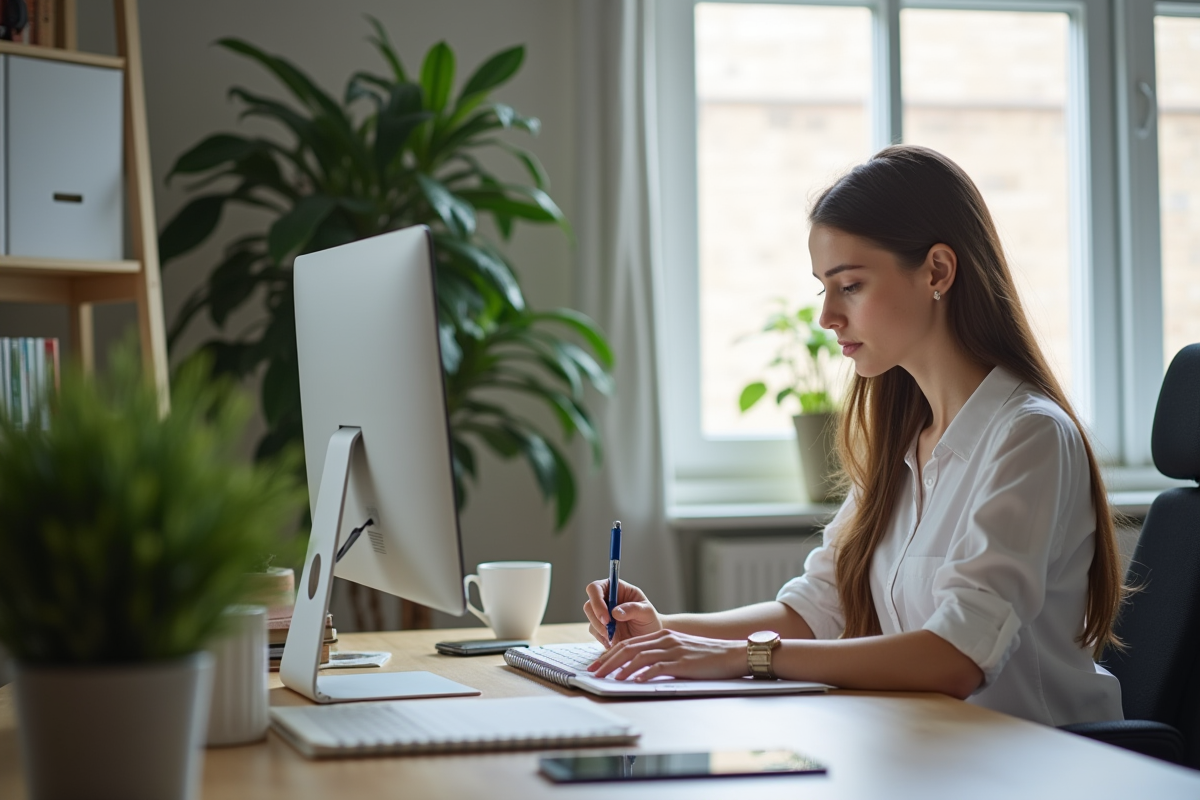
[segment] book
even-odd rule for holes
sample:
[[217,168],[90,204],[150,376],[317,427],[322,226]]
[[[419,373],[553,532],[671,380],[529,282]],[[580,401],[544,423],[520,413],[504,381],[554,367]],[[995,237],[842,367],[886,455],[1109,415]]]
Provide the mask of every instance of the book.
[[[8,385],[9,363],[9,337],[0,337],[0,413],[7,417],[10,415],[10,394]],[[5,0],[0,0],[0,11],[2,11],[2,5]]]
[[[283,645],[286,641],[289,628],[268,628],[268,643],[272,645]],[[324,636],[323,643],[330,644],[337,642],[337,629],[331,626],[327,626],[324,631]]]
[[393,701],[314,706],[272,707],[271,726],[291,745],[308,758],[366,755],[478,751],[629,744],[640,736],[629,720],[586,700],[557,697],[520,697],[479,699],[430,699],[419,702]]
[[33,30],[32,37],[28,40],[33,44],[45,47],[56,47],[58,19],[57,7],[59,0],[31,0],[30,13]]
[[0,412],[18,426],[36,425],[44,429],[49,429],[52,413],[52,400],[58,390],[60,366],[57,339],[2,337],[0,341]]
[[[285,644],[268,644],[268,659],[270,671],[279,671],[282,660]],[[327,643],[322,645],[319,664],[324,665],[330,662],[331,654],[331,645]]]
[[12,420],[19,425],[25,425],[22,371],[22,349],[20,339],[10,339],[10,369],[9,376],[10,398],[12,410]]
[[[273,630],[287,630],[290,626],[292,617],[289,616],[277,618],[268,618],[267,623],[268,631]],[[328,629],[333,627],[332,614],[326,614],[325,628]]]

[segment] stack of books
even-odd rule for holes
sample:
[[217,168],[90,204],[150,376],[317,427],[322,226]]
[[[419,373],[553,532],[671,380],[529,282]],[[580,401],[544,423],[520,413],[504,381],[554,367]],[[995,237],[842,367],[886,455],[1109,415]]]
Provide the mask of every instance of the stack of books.
[[[267,622],[268,634],[269,666],[271,671],[278,671],[281,663],[286,641],[292,618],[289,607],[287,616],[279,617],[269,617]],[[333,625],[332,614],[326,616],[320,663],[323,666],[330,662],[331,650],[331,645],[337,642],[337,632]]]
[[33,425],[48,429],[50,421],[50,398],[58,391],[60,370],[59,344],[57,339],[0,337],[0,412],[21,427]]

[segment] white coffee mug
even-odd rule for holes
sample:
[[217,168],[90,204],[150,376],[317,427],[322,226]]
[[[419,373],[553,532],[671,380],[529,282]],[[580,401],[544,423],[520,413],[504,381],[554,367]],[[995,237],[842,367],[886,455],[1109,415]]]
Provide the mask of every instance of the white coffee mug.
[[[467,596],[467,608],[490,628],[498,639],[531,639],[539,626],[548,602],[552,565],[546,562],[524,561],[481,562],[478,566],[478,574],[467,575],[464,580],[464,590]],[[473,582],[478,585],[483,609],[475,607],[470,600],[470,587]]]
[[208,746],[240,744],[262,740],[266,735],[269,723],[268,708],[267,607],[255,605],[242,605],[229,607],[225,612],[226,629],[223,635],[209,646],[209,650],[214,657],[213,688],[211,699],[207,740]]

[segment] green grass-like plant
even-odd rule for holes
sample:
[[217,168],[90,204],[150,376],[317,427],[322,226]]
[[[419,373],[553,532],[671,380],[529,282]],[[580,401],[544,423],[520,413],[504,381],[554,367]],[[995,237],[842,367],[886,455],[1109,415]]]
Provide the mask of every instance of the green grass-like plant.
[[287,455],[261,465],[246,464],[235,454],[251,404],[228,388],[208,381],[208,365],[193,362],[176,377],[170,414],[160,419],[155,388],[144,379],[134,347],[114,349],[107,377],[92,379],[73,367],[65,371],[48,431],[31,426],[23,430],[0,414],[0,638],[18,660],[28,664],[57,665],[135,662],[180,657],[202,649],[221,625],[222,610],[240,600],[245,589],[244,575],[269,553],[287,549],[280,533],[296,520],[303,498]]

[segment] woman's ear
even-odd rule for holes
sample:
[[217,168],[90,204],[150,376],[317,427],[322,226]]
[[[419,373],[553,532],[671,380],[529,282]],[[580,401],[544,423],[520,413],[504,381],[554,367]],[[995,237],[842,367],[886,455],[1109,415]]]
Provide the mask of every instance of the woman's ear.
[[937,243],[932,246],[926,255],[926,265],[930,271],[930,291],[936,291],[939,297],[947,292],[953,284],[956,277],[957,267],[957,257],[955,251],[950,246],[943,243]]

